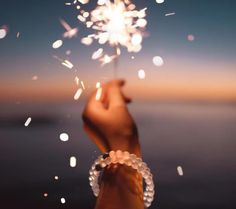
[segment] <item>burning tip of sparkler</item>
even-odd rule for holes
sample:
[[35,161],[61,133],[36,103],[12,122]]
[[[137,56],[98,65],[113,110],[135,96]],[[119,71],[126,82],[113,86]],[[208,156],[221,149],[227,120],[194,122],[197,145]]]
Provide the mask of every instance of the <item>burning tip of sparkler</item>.
[[44,197],[48,197],[48,193],[44,193],[43,195]]
[[56,180],[59,180],[59,177],[58,176],[54,176],[55,181]]

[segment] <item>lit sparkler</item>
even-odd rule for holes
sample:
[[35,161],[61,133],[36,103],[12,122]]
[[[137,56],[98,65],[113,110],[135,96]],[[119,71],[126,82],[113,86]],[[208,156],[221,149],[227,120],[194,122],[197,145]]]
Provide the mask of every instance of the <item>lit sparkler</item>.
[[96,8],[90,12],[87,12],[82,10],[80,16],[79,14],[77,18],[89,28],[91,28],[95,31],[94,34],[91,34],[86,37],[82,38],[81,42],[89,46],[92,42],[92,40],[96,40],[100,44],[102,45],[107,43],[115,49],[114,55],[103,54],[103,49],[100,49],[93,54],[91,58],[95,59],[101,58],[98,60],[104,65],[109,63],[113,61],[117,61],[117,57],[121,54],[120,47],[126,47],[128,52],[139,52],[142,48],[143,32],[147,22],[145,18],[146,14],[146,8],[139,10],[135,10],[136,6],[129,0],[122,1],[118,0],[110,1],[112,0],[98,0]]

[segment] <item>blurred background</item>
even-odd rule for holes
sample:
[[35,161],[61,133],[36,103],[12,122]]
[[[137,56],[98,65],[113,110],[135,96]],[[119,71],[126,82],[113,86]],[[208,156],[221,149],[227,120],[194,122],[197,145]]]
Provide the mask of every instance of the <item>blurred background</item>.
[[[133,98],[133,102],[129,107],[138,125],[143,152],[143,158],[153,171],[157,194],[151,208],[174,209],[184,208],[203,209],[232,209],[236,203],[235,199],[236,189],[236,156],[235,151],[236,141],[236,58],[236,50],[235,39],[236,35],[235,14],[236,3],[232,0],[166,0],[160,5],[154,0],[134,0],[139,9],[146,7],[148,24],[141,52],[136,54],[128,53],[123,49],[118,65],[118,75],[128,81],[124,91]],[[91,55],[99,46],[95,43],[88,47],[81,44],[80,40],[89,31],[77,21],[78,10],[73,6],[64,5],[74,1],[54,0],[41,1],[37,0],[6,1],[0,0],[0,144],[0,207],[6,209],[26,208],[43,209],[53,208],[84,209],[93,208],[95,201],[88,183],[88,171],[93,161],[100,153],[84,133],[82,127],[81,113],[89,93],[95,89],[96,82],[105,82],[113,78],[113,65],[109,64],[103,67],[96,61],[91,60]],[[73,28],[77,27],[79,31],[76,38],[66,39],[60,49],[52,49],[52,43],[61,38],[65,30],[58,19],[64,19]],[[85,89],[78,101],[73,98],[78,87],[74,82],[75,75],[84,81]],[[77,71],[66,68],[55,56],[72,61]],[[164,65],[158,67],[152,63],[153,56],[163,57]],[[62,132],[68,133],[70,139],[66,142],[62,142],[59,137]],[[77,157],[77,167],[71,168],[69,162],[71,156]],[[146,74],[145,79],[139,79],[138,72],[142,68]],[[176,166],[183,166],[183,176],[178,175]],[[95,6],[95,0],[85,7],[88,11]],[[28,117],[33,118],[28,127],[23,126]],[[66,204],[61,204],[61,198],[65,198]]]

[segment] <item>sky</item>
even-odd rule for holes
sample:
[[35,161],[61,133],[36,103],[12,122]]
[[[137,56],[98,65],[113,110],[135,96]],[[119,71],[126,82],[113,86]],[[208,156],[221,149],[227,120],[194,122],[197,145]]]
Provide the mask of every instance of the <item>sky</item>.
[[[138,54],[127,53],[126,49],[122,49],[122,54],[118,62],[118,75],[128,81],[127,90],[133,97],[150,100],[174,100],[178,99],[186,100],[236,101],[236,73],[235,69],[236,63],[236,45],[234,40],[236,36],[235,11],[236,2],[232,0],[221,1],[217,0],[166,0],[161,4],[157,4],[155,0],[133,1],[139,9],[147,7],[147,16],[148,24],[142,50]],[[0,28],[7,26],[9,30],[7,35],[4,39],[0,39],[0,86],[1,101],[16,102],[20,100],[72,100],[77,87],[74,82],[75,72],[62,66],[60,62],[52,57],[55,55],[63,59],[68,58],[79,69],[76,75],[85,82],[86,88],[93,88],[97,81],[104,82],[113,78],[113,67],[112,63],[102,68],[97,61],[91,61],[91,53],[99,47],[96,43],[88,47],[81,44],[79,40],[90,32],[77,20],[78,11],[72,6],[66,6],[65,2],[71,1],[53,0],[42,1],[38,0],[6,1],[0,0]],[[64,19],[73,27],[78,27],[79,31],[77,38],[65,39],[62,48],[54,50],[51,46],[54,41],[62,38],[64,30],[59,21],[60,18]],[[156,55],[161,56],[165,62],[162,67],[153,66],[152,59]],[[144,69],[146,73],[146,80],[140,80],[137,76],[138,69]],[[195,40],[191,42],[186,39],[189,34],[194,35]],[[85,9],[91,10],[95,5],[93,0]],[[69,58],[64,53],[70,49],[72,53]],[[175,15],[166,17],[165,14],[175,12]],[[37,80],[31,80],[33,76],[37,76]],[[18,31],[20,36],[16,38]],[[131,59],[132,55],[136,59]]]

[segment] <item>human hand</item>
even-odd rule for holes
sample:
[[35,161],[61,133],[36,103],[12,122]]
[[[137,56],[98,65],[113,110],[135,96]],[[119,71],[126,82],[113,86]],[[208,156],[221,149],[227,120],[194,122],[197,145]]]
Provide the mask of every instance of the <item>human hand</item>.
[[127,108],[127,105],[131,100],[122,94],[121,87],[125,84],[124,80],[114,80],[102,85],[102,94],[99,100],[96,100],[96,92],[93,93],[89,99],[84,110],[83,116],[84,124],[84,130],[88,135],[94,142],[102,152],[108,152],[111,150],[118,150],[127,151],[136,155],[140,156],[141,154],[138,136],[137,128],[135,123]]

